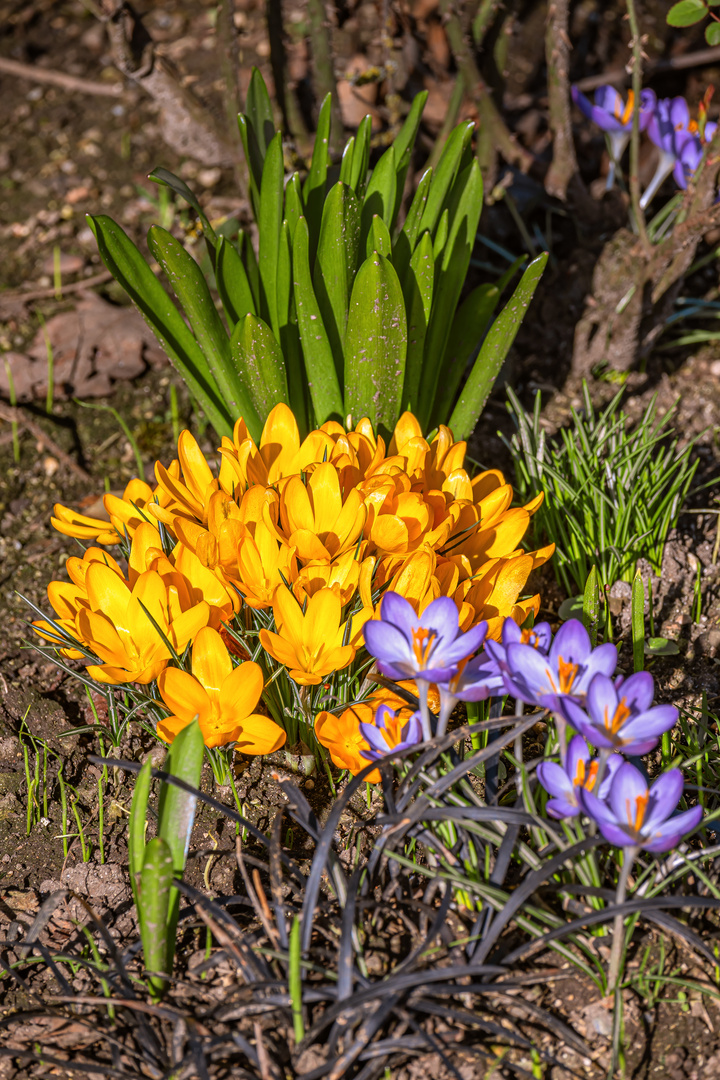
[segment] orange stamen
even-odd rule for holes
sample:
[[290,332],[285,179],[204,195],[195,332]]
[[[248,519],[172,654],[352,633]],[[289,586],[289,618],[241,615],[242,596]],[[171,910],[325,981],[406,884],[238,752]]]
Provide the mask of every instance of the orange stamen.
[[611,720],[609,716],[608,708],[606,705],[604,716],[604,724],[606,729],[612,734],[617,734],[631,715],[631,709],[627,706],[625,696],[620,701]]
[[577,763],[576,771],[574,779],[574,786],[585,786],[585,762],[581,758]]
[[525,629],[521,631],[521,643],[530,645],[532,647],[537,649],[539,646],[539,640],[536,631],[533,629]]
[[429,657],[433,642],[437,636],[435,631],[420,627],[412,631],[413,641],[413,649],[415,657],[419,665],[426,665]]
[[619,113],[619,104],[615,110],[615,115],[624,125],[628,122],[632,116],[634,108],[634,93],[631,89],[628,93],[628,98],[622,113]]
[[631,805],[631,800],[626,799],[626,812],[629,825],[638,831],[642,828],[649,800],[649,793],[647,790],[644,794],[636,796],[635,801],[635,812],[633,817]]
[[563,657],[559,657],[558,664],[560,688],[560,692],[566,694],[571,693],[573,685],[579,669],[579,665],[569,662],[564,661]]
[[458,685],[463,672],[470,658],[468,657],[459,662],[457,674],[451,678],[449,683],[450,693],[455,694]]

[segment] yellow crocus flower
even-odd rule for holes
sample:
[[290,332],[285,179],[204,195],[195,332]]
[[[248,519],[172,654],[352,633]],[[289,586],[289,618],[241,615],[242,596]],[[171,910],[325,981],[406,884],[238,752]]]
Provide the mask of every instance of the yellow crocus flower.
[[343,645],[344,627],[341,623],[341,601],[332,589],[321,589],[310,598],[304,614],[296,599],[284,585],[280,585],[275,592],[272,605],[277,633],[261,628],[259,636],[262,647],[276,660],[287,667],[290,678],[301,685],[319,684],[324,676],[348,666],[354,658],[356,650],[352,644]]
[[158,723],[157,734],[166,741],[171,743],[176,735],[197,717],[207,747],[214,747],[235,743],[238,750],[250,755],[269,754],[280,748],[286,740],[286,733],[268,716],[253,711],[257,706],[263,690],[263,675],[259,665],[249,661],[234,667],[229,653],[219,633],[208,626],[198,632],[192,647],[192,675],[176,668],[166,668],[158,677],[158,688],[163,701],[172,715]]
[[[156,679],[172,657],[163,635],[178,653],[182,653],[187,644],[210,619],[210,606],[203,600],[172,619],[169,608],[167,587],[156,571],[147,571],[139,575],[131,590],[123,579],[108,566],[95,561],[88,569],[85,579],[89,607],[79,610],[77,622],[82,640],[100,658],[102,664],[88,666],[88,674],[97,681],[112,684],[135,682],[146,684]],[[160,633],[149,617],[148,612],[160,629]]]

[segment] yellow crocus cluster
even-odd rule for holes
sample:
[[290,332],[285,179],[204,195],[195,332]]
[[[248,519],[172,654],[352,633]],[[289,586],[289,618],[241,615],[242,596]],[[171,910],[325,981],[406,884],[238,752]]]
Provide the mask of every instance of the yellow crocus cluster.
[[[181,432],[177,461],[155,467],[156,487],[134,479],[121,496],[105,495],[108,523],[84,516],[58,504],[52,522],[60,532],[92,544],[81,558],[67,560],[69,582],[52,582],[47,593],[63,632],[79,645],[75,651],[65,641],[66,655],[98,657],[88,670],[92,677],[108,683],[155,682],[206,626],[222,633],[237,616],[242,626],[258,625],[261,647],[301,686],[319,684],[331,673],[351,665],[362,642],[362,625],[375,614],[380,590],[391,588],[408,599],[419,612],[440,594],[455,598],[463,631],[485,618],[491,637],[498,637],[506,616],[521,622],[539,607],[539,596],[520,599],[530,572],[551,557],[553,546],[527,554],[520,545],[538,501],[512,509],[512,490],[499,471],[489,470],[472,478],[464,467],[465,447],[443,426],[429,443],[412,413],[402,415],[388,446],[364,418],[352,430],[330,421],[301,441],[295,417],[288,407],[280,404],[270,413],[257,446],[240,419],[231,438],[223,437],[217,470],[212,469],[190,431]],[[102,547],[130,542],[126,571]],[[49,623],[38,622],[35,629],[51,641],[57,636]]]

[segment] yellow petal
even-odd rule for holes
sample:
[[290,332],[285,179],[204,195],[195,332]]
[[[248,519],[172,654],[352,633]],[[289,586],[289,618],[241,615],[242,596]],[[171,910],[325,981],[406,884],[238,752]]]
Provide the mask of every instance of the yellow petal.
[[340,634],[340,622],[341,608],[340,599],[334,591],[329,589],[322,589],[309,599],[304,620],[304,635],[307,648],[310,653],[317,653],[323,646],[332,647],[336,642]]
[[206,626],[198,632],[193,644],[192,655],[192,668],[194,676],[211,696],[219,696],[221,688],[232,671],[232,663],[226,647],[219,633],[210,627]]
[[300,650],[304,643],[304,623],[302,611],[292,594],[284,585],[279,585],[276,590],[273,599],[273,612],[278,633],[289,642],[296,651]]
[[214,478],[207,462],[196,440],[188,430],[182,430],[178,442],[178,455],[184,479],[188,487],[199,501],[204,502],[207,489],[213,484]]
[[261,714],[252,714],[243,719],[240,732],[236,740],[237,744],[236,749],[241,752],[250,755],[264,755],[272,753],[279,749],[286,741],[286,734],[284,730],[268,717]]
[[289,642],[279,635],[261,628],[259,635],[259,639],[263,649],[280,663],[288,667],[296,666],[298,662],[298,658],[295,650]]
[[209,623],[211,616],[211,608],[204,600],[177,615],[170,625],[168,635],[177,653],[183,653],[188,643]]
[[208,695],[198,679],[188,673],[175,668],[165,668],[158,678],[158,688],[165,704],[172,712],[183,719],[185,723],[189,723],[197,716],[204,717],[212,714],[212,704]]
[[156,729],[158,736],[168,743],[172,743],[174,739],[188,724],[192,722],[192,719],[181,718],[177,716],[170,716],[158,722]]
[[221,688],[219,700],[220,712],[223,719],[245,723],[245,719],[256,707],[262,693],[264,683],[262,670],[258,664],[248,661],[236,667],[224,681]]
[[94,563],[89,566],[86,576],[86,588],[91,610],[104,614],[117,629],[129,632],[128,610],[130,605],[131,594],[125,582],[109,567],[100,563]]

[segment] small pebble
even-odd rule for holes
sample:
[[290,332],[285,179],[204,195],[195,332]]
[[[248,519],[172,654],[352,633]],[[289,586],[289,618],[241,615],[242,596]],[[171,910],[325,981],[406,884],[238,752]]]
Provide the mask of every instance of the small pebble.
[[198,182],[204,187],[209,188],[214,187],[219,181],[222,175],[220,167],[213,167],[199,170],[197,177]]
[[305,783],[305,787],[309,790],[313,790],[315,785],[313,780],[311,779],[307,779]]

